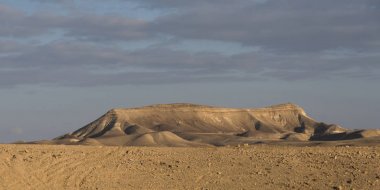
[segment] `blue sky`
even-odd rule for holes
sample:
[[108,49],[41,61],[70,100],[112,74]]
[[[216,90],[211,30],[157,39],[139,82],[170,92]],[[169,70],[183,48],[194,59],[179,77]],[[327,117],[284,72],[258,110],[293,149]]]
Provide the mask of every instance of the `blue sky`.
[[233,107],[257,107],[286,102],[293,102],[305,108],[311,117],[329,123],[337,123],[348,128],[378,128],[377,119],[380,112],[380,34],[380,2],[375,0],[322,0],[318,1],[304,0],[195,0],[191,1],[173,0],[58,0],[54,1],[40,0],[0,0],[0,121],[0,142],[9,142],[19,140],[49,139],[74,130],[88,123],[113,107],[132,107],[158,103],[186,102]]

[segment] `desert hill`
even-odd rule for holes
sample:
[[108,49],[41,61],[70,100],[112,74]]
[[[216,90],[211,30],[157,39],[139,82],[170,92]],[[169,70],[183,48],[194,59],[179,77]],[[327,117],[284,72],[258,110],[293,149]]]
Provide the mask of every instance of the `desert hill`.
[[71,133],[56,138],[50,141],[39,141],[34,143],[64,144],[106,145],[145,146],[219,146],[239,144],[251,144],[266,141],[297,141],[342,140],[380,136],[379,130],[372,130],[350,131],[338,125],[333,124],[331,125],[316,121],[307,115],[303,109],[297,105],[289,103],[260,108],[241,109],[235,108],[224,108],[182,103],[179,104],[161,104],[135,108],[126,108],[112,109],[96,120],[85,126]]

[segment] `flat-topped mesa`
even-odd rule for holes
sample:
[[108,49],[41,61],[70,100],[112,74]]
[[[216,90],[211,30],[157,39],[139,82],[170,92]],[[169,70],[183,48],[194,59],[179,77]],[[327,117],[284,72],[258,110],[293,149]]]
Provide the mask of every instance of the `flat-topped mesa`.
[[369,135],[365,133],[359,132],[351,134],[343,128],[336,125],[330,125],[318,122],[308,116],[302,108],[296,104],[290,103],[281,104],[260,108],[227,108],[185,103],[177,103],[173,104],[158,104],[134,108],[118,108],[112,109],[98,119],[79,129],[73,132],[62,136],[55,139],[57,143],[96,144],[114,145],[167,146],[188,146],[215,145],[219,146],[241,142],[249,142],[260,139],[261,140],[279,141],[284,140],[296,140],[301,141],[330,139],[338,137],[342,139],[347,138],[353,138],[359,136],[374,136],[378,134],[373,132]]
[[177,103],[175,104],[159,104],[135,108],[118,108],[112,109],[98,119],[70,134],[71,135],[80,138],[89,138],[100,137],[110,135],[125,135],[125,132],[129,126],[140,126],[142,132],[148,130],[157,132],[162,131],[169,131],[175,133],[232,133],[239,134],[248,131],[255,131],[271,133],[279,133],[294,132],[303,125],[302,132],[312,133],[316,122],[307,116],[302,108],[295,104],[290,103],[282,104],[261,108],[226,108],[184,103]]

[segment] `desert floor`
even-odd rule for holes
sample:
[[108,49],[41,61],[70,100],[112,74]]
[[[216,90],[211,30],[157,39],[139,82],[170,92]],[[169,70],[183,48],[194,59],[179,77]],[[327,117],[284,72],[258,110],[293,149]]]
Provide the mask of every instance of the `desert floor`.
[[380,146],[312,146],[256,145],[236,147],[201,148],[137,147],[76,146],[60,145],[11,145],[1,144],[0,149],[0,189],[120,189],[380,189]]

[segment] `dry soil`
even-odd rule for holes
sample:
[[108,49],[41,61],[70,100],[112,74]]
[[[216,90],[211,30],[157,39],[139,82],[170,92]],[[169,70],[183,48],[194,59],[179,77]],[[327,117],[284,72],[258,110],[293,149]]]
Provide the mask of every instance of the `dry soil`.
[[380,146],[309,146],[267,145],[263,144],[235,147],[118,147],[96,146],[44,145],[0,145],[0,189],[118,189],[380,189]]

